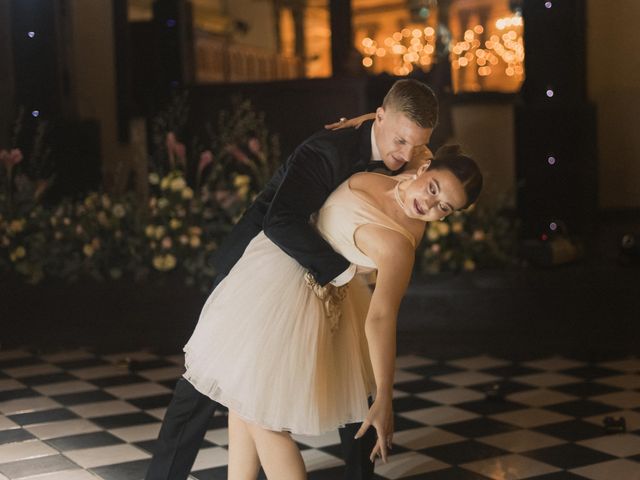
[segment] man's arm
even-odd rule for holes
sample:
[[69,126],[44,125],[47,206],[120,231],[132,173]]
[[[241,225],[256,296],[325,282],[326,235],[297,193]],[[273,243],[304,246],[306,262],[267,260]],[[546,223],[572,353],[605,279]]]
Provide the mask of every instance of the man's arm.
[[318,211],[332,191],[351,173],[348,165],[341,165],[335,147],[325,142],[312,140],[300,146],[289,159],[287,169],[282,181],[271,202],[263,224],[263,229],[267,237],[312,274],[320,285],[325,285],[350,268],[350,262],[332,248],[309,222],[310,215]]

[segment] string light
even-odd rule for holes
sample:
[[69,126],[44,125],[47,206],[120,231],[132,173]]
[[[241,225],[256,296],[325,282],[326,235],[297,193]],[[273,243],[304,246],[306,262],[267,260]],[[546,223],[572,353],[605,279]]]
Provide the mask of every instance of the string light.
[[34,31],[29,31],[27,34],[28,37],[33,39],[35,36],[36,35]]
[[[478,36],[483,34],[485,30],[480,24],[464,31],[463,40],[454,44],[451,49],[451,63],[454,70],[471,66],[476,67],[478,76],[485,77],[497,71],[497,67],[501,60],[506,64],[504,72],[507,76],[521,80],[524,74],[523,64],[524,60],[524,45],[522,36],[515,29],[519,29],[523,24],[521,16],[517,14],[512,17],[501,18],[496,21],[496,28],[503,33],[499,36],[494,34],[482,44]],[[512,29],[506,31],[507,27]]]
[[377,58],[391,56],[395,58],[396,64],[393,68],[394,75],[408,75],[418,65],[423,69],[428,68],[433,62],[433,56],[435,52],[435,30],[432,26],[423,29],[415,28],[411,29],[405,28],[384,39],[381,44],[366,36],[361,42],[361,51],[364,56],[362,63],[366,68],[372,68]]
[[549,156],[547,160],[549,165],[554,166],[556,162],[556,158],[553,156]]
[[546,96],[550,98],[554,96],[554,91],[552,89],[548,89],[546,92]]
[[[499,35],[493,34],[483,43],[482,37],[488,30],[482,25],[476,25],[464,31],[462,40],[452,44],[450,48],[451,67],[455,70],[470,67],[477,69],[477,74],[483,78],[500,72],[499,64],[504,63],[504,74],[518,81],[522,81],[524,74],[524,43],[522,35],[523,19],[520,13],[516,12],[513,16],[496,19],[495,26]],[[423,29],[417,28],[404,28],[385,38],[379,45],[373,38],[365,37],[361,42],[360,49],[363,55],[362,64],[367,68],[372,68],[380,57],[391,56],[395,61],[392,71],[396,75],[407,75],[416,67],[427,71],[434,62],[436,33],[434,27],[428,26]]]

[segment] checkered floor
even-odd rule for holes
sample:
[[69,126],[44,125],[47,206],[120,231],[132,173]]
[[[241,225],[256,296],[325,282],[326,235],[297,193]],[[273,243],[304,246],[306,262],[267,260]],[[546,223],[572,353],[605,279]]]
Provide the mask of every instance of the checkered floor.
[[[376,465],[376,479],[548,479],[640,480],[640,359],[632,358],[593,364],[557,357],[519,363],[486,356],[442,362],[415,356],[399,357],[395,398],[396,430],[390,462]],[[160,356],[144,351],[99,356],[83,349],[36,356],[26,350],[0,351],[0,479],[73,480],[93,479],[122,480],[143,478],[162,419],[176,380],[182,372],[182,356]],[[221,412],[210,420],[209,429],[193,469],[192,479],[226,479],[227,443],[226,415]],[[339,479],[342,465],[337,432],[320,437],[297,437],[311,479]]]

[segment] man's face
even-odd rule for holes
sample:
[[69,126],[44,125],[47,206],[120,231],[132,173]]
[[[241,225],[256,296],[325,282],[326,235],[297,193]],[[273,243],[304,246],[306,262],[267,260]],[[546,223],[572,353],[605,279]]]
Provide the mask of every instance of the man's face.
[[387,168],[394,171],[399,169],[411,160],[415,151],[423,149],[430,137],[432,132],[432,128],[423,128],[419,126],[404,114],[397,112],[392,109],[379,107],[376,111],[376,117],[374,125],[376,142],[382,158]]

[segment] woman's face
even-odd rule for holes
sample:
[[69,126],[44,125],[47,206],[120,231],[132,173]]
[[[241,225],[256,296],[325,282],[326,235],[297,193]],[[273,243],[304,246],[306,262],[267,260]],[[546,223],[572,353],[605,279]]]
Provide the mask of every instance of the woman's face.
[[438,220],[449,215],[455,211],[463,208],[466,202],[466,193],[462,184],[458,178],[447,169],[429,170],[427,165],[418,168],[417,178],[411,180],[401,196],[404,202],[406,216],[427,222]]

